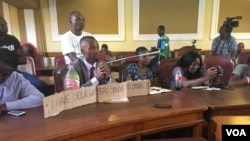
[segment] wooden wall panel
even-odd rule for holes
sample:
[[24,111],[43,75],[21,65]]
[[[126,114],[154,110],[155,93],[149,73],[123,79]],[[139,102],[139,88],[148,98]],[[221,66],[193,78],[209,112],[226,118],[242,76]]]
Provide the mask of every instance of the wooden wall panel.
[[238,32],[250,32],[250,24],[249,26],[250,20],[250,1],[248,0],[236,0],[238,1],[232,0],[220,0],[220,6],[219,15],[218,28],[223,25],[223,23],[226,19],[226,17],[232,17],[241,16],[243,17],[242,20],[236,20],[234,21],[239,21],[239,25],[237,28],[233,28],[233,32],[237,33]]
[[69,13],[74,10],[80,11],[85,17],[86,22],[85,25],[85,30],[87,31],[91,31],[92,34],[118,34],[118,4],[117,0],[64,0],[56,0],[57,16],[58,25],[58,28],[59,34],[62,34],[70,29],[69,17]]
[[197,31],[198,13],[199,4],[199,0],[156,0],[140,0],[140,9],[139,13],[140,21],[139,29],[140,34],[156,34],[157,32],[157,27],[160,25],[165,25],[167,32],[170,34],[192,33],[196,33]]

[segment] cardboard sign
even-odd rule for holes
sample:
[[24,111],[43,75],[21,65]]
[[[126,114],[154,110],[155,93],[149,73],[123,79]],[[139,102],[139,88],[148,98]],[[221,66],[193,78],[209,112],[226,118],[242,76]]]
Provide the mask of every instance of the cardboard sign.
[[127,97],[127,89],[126,82],[122,82],[124,83],[110,83],[105,85],[101,85],[97,86],[97,100],[98,102],[102,102],[106,100],[121,98]]
[[60,92],[62,93],[58,93],[45,97],[44,97],[43,101],[44,113],[44,117],[46,118],[57,115],[58,114],[62,111],[63,111],[65,106],[64,105],[64,92]]
[[150,90],[150,81],[148,80],[140,80],[136,81],[127,81],[127,97],[140,96],[149,94]]
[[45,96],[43,101],[44,109],[44,117],[46,118],[59,114],[61,111],[70,109],[84,105],[85,105],[97,102],[109,101],[122,99],[122,101],[124,101],[123,99],[128,97],[145,95],[149,94],[150,90],[150,81],[148,80],[142,80],[138,81],[129,81],[121,83],[111,83],[104,85],[96,86],[82,87],[78,89],[67,90],[63,92],[59,93],[46,97]]
[[45,96],[43,100],[44,110],[44,117],[47,118],[58,114],[62,111],[65,110],[70,109],[84,105],[97,102],[96,101],[96,86],[92,86],[88,87],[83,87],[79,89],[75,89],[69,90],[63,92],[57,93],[53,95],[46,97]]

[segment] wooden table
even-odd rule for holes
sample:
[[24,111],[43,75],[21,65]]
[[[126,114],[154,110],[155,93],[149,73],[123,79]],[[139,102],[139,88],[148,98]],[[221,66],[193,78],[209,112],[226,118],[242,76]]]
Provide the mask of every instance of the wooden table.
[[[44,120],[43,108],[42,107],[26,110],[26,115],[19,117],[10,116],[5,113],[0,116],[0,140],[16,141],[39,140],[80,140],[93,141],[116,140],[121,140],[128,139],[140,141],[142,136],[152,133],[187,127],[192,127],[193,131],[193,136],[201,136],[202,122],[204,121],[202,116],[206,108],[203,104],[200,104],[182,96],[171,92],[163,94],[133,97],[129,98],[129,102],[127,103],[108,104],[102,103],[96,103],[87,105],[64,111],[58,115]],[[153,108],[155,103],[164,103],[173,105],[171,109]]]
[[208,122],[208,132],[207,137],[209,141],[214,141],[215,139],[214,132],[216,127],[212,124],[212,120],[211,122],[213,116],[226,115],[250,115],[250,86],[239,86],[241,87],[237,87],[233,90],[229,90],[223,89],[219,91],[213,90],[215,91],[199,90],[193,90],[189,88],[184,88],[180,91],[176,91],[176,93],[187,97],[208,107],[208,110],[204,113],[204,117]]
[[216,116],[212,118],[214,125],[215,123],[216,129],[214,134],[215,134],[216,141],[222,141],[222,125],[249,125],[250,127],[250,115],[248,116]]
[[36,75],[37,75],[40,76],[38,75],[49,76],[53,76],[53,70],[56,68],[53,66],[50,66],[46,67],[36,68]]

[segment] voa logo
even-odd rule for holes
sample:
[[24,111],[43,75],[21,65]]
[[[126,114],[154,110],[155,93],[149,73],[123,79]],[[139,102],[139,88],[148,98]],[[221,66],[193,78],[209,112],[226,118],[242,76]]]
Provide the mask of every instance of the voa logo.
[[246,136],[246,133],[244,129],[226,129],[226,132],[228,136]]

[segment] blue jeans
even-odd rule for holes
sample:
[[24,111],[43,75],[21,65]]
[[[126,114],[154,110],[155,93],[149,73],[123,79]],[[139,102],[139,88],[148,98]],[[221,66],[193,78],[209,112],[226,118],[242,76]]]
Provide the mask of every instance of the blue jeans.
[[47,96],[49,95],[48,86],[45,82],[34,76],[28,73],[20,71],[17,70],[17,72],[23,75],[25,79],[29,80],[31,84],[35,87],[41,92],[45,95],[43,96]]

